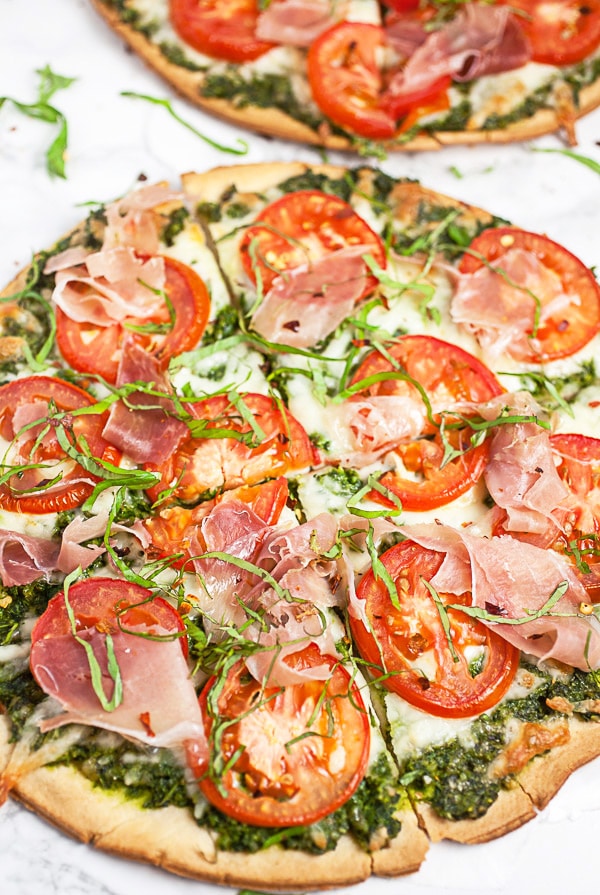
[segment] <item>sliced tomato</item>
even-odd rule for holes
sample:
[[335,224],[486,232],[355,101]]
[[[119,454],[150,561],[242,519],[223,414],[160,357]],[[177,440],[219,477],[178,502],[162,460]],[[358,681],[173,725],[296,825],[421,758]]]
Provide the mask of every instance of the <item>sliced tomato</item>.
[[[488,710],[496,704],[508,690],[519,664],[520,652],[496,633],[460,610],[445,608],[448,604],[470,605],[471,595],[467,593],[460,596],[439,594],[443,609],[439,608],[425,583],[431,580],[442,564],[443,554],[422,547],[411,541],[405,541],[384,553],[380,559],[395,585],[399,597],[396,607],[384,580],[369,570],[358,585],[357,598],[363,602],[369,629],[356,617],[350,616],[351,628],[361,655],[381,671],[383,686],[399,695],[411,704],[433,715],[444,717],[468,717]],[[445,630],[442,611],[450,628]]]
[[212,57],[233,62],[247,62],[258,58],[276,45],[256,37],[256,27],[259,11],[257,0],[169,0],[169,15],[174,28],[183,40],[198,51]]
[[377,56],[384,52],[385,34],[380,26],[355,22],[343,22],[328,29],[315,40],[309,49],[307,63],[309,84],[313,98],[323,113],[335,123],[363,137],[376,140],[392,139],[396,131],[396,118],[381,106],[381,95],[383,88],[383,75]]
[[600,0],[537,0],[499,0],[514,11],[517,19],[530,41],[532,49],[532,58],[536,62],[559,66],[564,66],[579,62],[594,52],[600,45]]
[[[305,264],[316,261],[337,249],[358,245],[365,246],[365,255],[370,254],[381,268],[386,267],[386,251],[381,239],[347,202],[337,196],[314,190],[302,190],[285,195],[267,206],[260,214],[256,222],[246,230],[240,244],[240,251],[244,269],[254,284],[260,279],[264,293],[268,292],[277,276]],[[362,297],[372,291],[378,283],[375,277],[367,277]]]
[[[68,602],[73,612],[78,637],[87,629],[96,628],[103,633],[115,634],[121,629],[145,626],[149,635],[159,626],[165,631],[179,635],[182,650],[186,658],[188,653],[187,638],[183,634],[185,626],[177,610],[161,597],[155,596],[147,589],[135,583],[113,578],[91,577],[77,582],[68,589]],[[38,640],[61,637],[73,633],[63,590],[49,601],[47,608],[37,621],[32,632],[32,647]]]
[[188,758],[206,798],[226,815],[256,826],[297,826],[314,823],[339,808],[356,790],[365,773],[369,752],[369,720],[359,691],[344,668],[328,657],[322,656],[314,646],[286,659],[296,669],[309,669],[317,665],[330,664],[331,674],[327,681],[311,680],[282,688],[259,683],[250,676],[242,661],[233,666],[224,682],[210,679],[200,697],[207,733],[225,770],[217,781],[204,774],[206,769]]
[[421,4],[421,0],[384,0],[386,6],[400,13],[412,12],[418,10]]
[[[70,412],[91,406],[96,402],[88,393],[71,384],[52,377],[37,376],[14,380],[0,388],[0,435],[8,444],[2,461],[6,465],[14,465],[18,471],[0,486],[0,506],[3,510],[39,514],[69,510],[81,505],[93,491],[97,477],[87,472],[75,461],[67,457],[58,440],[56,425],[46,426],[43,422],[19,433],[28,421],[45,420],[51,405],[60,412]],[[121,455],[117,448],[107,442],[101,435],[107,420],[107,414],[86,414],[65,417],[62,427],[71,444],[82,451],[89,451],[93,457],[117,465]],[[27,470],[22,467],[39,464],[39,468]]]
[[[206,436],[191,437],[183,443],[159,471],[162,481],[147,492],[152,500],[157,500],[160,494],[175,483],[170,498],[191,506],[213,493],[245,485],[254,485],[268,478],[275,478],[291,471],[305,469],[315,464],[319,458],[304,428],[286,409],[271,397],[258,394],[248,394],[241,397],[245,407],[253,416],[255,425],[260,428],[262,435],[254,434],[250,423],[226,395],[217,395],[196,404],[194,412],[197,418],[205,423]],[[256,445],[245,443],[229,433],[256,438]],[[216,429],[219,434],[211,438]]]
[[104,327],[72,320],[60,309],[56,309],[57,343],[61,353],[69,365],[80,372],[97,374],[113,384],[116,380],[122,343],[127,327],[144,327],[161,326],[168,329],[166,334],[130,330],[137,342],[159,359],[166,366],[170,358],[194,347],[201,338],[209,318],[210,308],[210,297],[204,282],[191,267],[164,255],[166,279],[165,291],[170,307],[165,304],[163,314],[144,320],[133,318]]
[[[559,281],[562,293],[571,299],[567,306],[561,301],[559,309],[544,319],[535,332],[535,344],[528,353],[518,359],[529,362],[542,362],[569,356],[588,344],[600,330],[600,288],[591,270],[565,248],[545,236],[510,227],[486,229],[472,241],[468,252],[462,257],[459,268],[462,273],[473,273],[487,263],[497,263],[501,277],[502,257],[508,250],[521,249],[532,253],[549,273]],[[542,311],[549,300],[540,288],[539,294],[533,289]],[[532,336],[534,322],[532,318]]]
[[[419,384],[426,394],[433,410],[433,420],[425,424],[421,438],[399,445],[393,450],[401,457],[404,469],[385,473],[379,481],[400,499],[404,509],[421,511],[435,508],[448,503],[467,491],[479,478],[484,470],[487,453],[486,443],[473,448],[468,446],[467,440],[471,432],[465,424],[465,429],[447,429],[447,437],[454,447],[466,451],[443,466],[444,447],[436,421],[440,420],[439,411],[449,411],[464,403],[482,403],[502,393],[503,389],[491,371],[476,358],[457,346],[429,336],[412,335],[402,337],[387,349],[387,356],[377,351],[368,355],[353,376],[352,383],[357,384],[376,375],[383,375],[400,371]],[[422,402],[422,397],[413,382],[390,378],[367,386],[361,395],[380,395],[407,394]],[[368,497],[383,504],[392,505],[382,494],[374,490]],[[446,424],[454,421],[446,415]]]
[[383,94],[381,100],[382,106],[397,120],[404,117],[399,133],[407,130],[409,126],[413,126],[422,116],[435,112],[446,110],[450,108],[450,99],[447,91],[451,85],[451,76],[442,76],[434,81],[411,93],[396,95],[392,92]]
[[152,539],[150,558],[162,557],[167,558],[181,553],[181,557],[172,563],[174,568],[184,568],[190,559],[190,548],[192,537],[200,537],[199,528],[202,521],[214,507],[216,503],[229,500],[239,500],[246,504],[268,525],[275,525],[279,518],[288,498],[288,482],[285,476],[254,485],[246,485],[223,492],[214,499],[191,508],[176,505],[162,508],[152,517],[143,522]]

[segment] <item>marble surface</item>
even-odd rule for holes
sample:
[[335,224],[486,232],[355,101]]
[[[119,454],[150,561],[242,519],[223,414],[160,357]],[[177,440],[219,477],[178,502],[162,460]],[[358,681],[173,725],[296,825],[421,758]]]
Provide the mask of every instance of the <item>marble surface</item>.
[[[48,64],[56,72],[76,79],[71,87],[55,95],[53,102],[67,118],[70,133],[66,181],[47,176],[44,153],[55,133],[54,126],[25,118],[6,102],[0,110],[0,283],[8,282],[39,248],[49,245],[85,215],[85,202],[114,198],[129,189],[139,176],[176,183],[180,172],[232,163],[238,159],[212,149],[168,116],[163,108],[119,95],[126,90],[174,100],[175,110],[200,131],[218,142],[232,146],[240,135],[248,142],[248,153],[238,161],[319,160],[319,153],[296,145],[241,133],[181,101],[110,33],[85,0],[0,0],[0,94],[27,103],[35,100],[38,81],[36,71]],[[587,895],[597,891],[595,858],[600,817],[600,762],[596,762],[574,774],[548,808],[526,826],[494,843],[469,848],[448,844],[434,845],[419,874],[397,880],[373,880],[352,889],[356,895],[440,895],[444,893],[533,893]],[[565,148],[553,135],[527,145],[451,149],[424,155],[400,154],[381,163],[387,172],[421,179],[426,185],[486,208],[532,230],[543,231],[575,252],[589,265],[600,264],[600,175],[561,153],[535,151]],[[0,891],[5,895],[127,895],[133,891],[151,895],[216,895],[228,891],[170,876],[158,870],[104,855],[61,834],[12,801],[0,809]],[[578,152],[600,164],[600,110],[578,124]],[[333,161],[355,160],[333,155]]]

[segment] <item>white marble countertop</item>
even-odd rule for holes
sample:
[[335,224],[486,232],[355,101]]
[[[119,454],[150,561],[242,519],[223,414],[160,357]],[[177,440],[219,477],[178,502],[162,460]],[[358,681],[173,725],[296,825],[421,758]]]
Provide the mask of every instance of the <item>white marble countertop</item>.
[[[142,173],[151,181],[166,179],[175,184],[181,172],[232,163],[237,159],[212,149],[169,117],[165,109],[119,95],[126,90],[172,99],[178,112],[199,130],[221,143],[233,144],[240,133],[180,100],[112,35],[85,0],[0,0],[0,94],[29,104],[36,98],[38,70],[48,64],[54,72],[77,79],[71,87],[56,94],[52,102],[65,114],[70,128],[66,180],[48,177],[43,154],[56,133],[52,125],[27,119],[6,102],[0,110],[0,283],[7,283],[28,261],[33,251],[51,244],[85,215],[85,202],[112,198],[128,190]],[[567,890],[582,895],[597,893],[596,858],[600,811],[600,761],[575,773],[548,808],[526,826],[496,842],[471,848],[447,844],[433,846],[419,874],[397,880],[373,880],[349,890],[358,895],[441,895],[445,893],[539,893],[563,895]],[[600,264],[600,177],[596,172],[561,154],[532,152],[537,148],[559,149],[564,145],[553,135],[527,145],[451,149],[424,155],[400,154],[381,163],[392,174],[419,178],[424,184],[495,212],[530,230],[545,232],[577,254],[590,266]],[[12,801],[0,809],[0,892],[4,895],[129,895],[133,891],[151,895],[223,895],[228,891],[170,876],[158,870],[102,854],[63,835]],[[250,150],[240,161],[321,160],[318,153],[303,147],[243,133]],[[600,163],[600,109],[578,124],[579,153]],[[332,160],[354,162],[356,158],[331,155]]]

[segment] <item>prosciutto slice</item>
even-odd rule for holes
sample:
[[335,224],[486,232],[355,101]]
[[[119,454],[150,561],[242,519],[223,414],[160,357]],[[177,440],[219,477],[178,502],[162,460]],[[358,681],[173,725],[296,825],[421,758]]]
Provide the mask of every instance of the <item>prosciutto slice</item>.
[[[476,3],[467,3],[452,21],[436,30],[428,32],[411,55],[403,69],[393,76],[385,95],[385,101],[392,109],[394,102],[426,89],[444,76],[449,76],[456,81],[468,81],[481,76],[515,69],[525,64],[531,57],[531,49],[528,39],[507,6],[492,6]],[[393,46],[396,33],[401,32],[401,22],[392,27],[390,38]],[[420,37],[413,33],[411,40],[418,42]]]
[[565,295],[559,276],[543,264],[535,253],[519,248],[508,249],[496,262],[481,267],[473,273],[459,275],[450,308],[452,319],[475,336],[489,358],[493,360],[505,353],[518,360],[528,360],[536,349],[536,340],[532,335],[536,312],[539,311],[539,327],[548,319],[572,303],[581,304],[578,296]]
[[118,247],[87,255],[81,265],[61,269],[56,272],[53,299],[57,306],[69,317],[78,322],[104,327],[131,317],[145,318],[159,312],[164,303],[161,293],[165,285],[165,265],[162,257],[153,257],[146,260],[138,257],[131,247]]
[[122,354],[117,377],[117,386],[140,382],[153,383],[156,391],[165,391],[164,395],[153,395],[142,392],[132,392],[125,403],[122,399],[112,405],[103,433],[104,437],[138,463],[162,463],[170,456],[189,432],[185,423],[175,417],[172,402],[167,393],[168,387],[167,380],[156,358],[146,352],[132,339],[124,339]]
[[[269,680],[270,684],[283,686],[300,682],[308,677],[322,680],[330,675],[330,667],[327,663],[297,672],[284,661],[286,657],[306,647],[309,642],[316,643],[323,654],[337,655],[334,639],[319,609],[338,604],[342,594],[336,588],[339,578],[336,562],[322,560],[321,553],[332,549],[337,533],[337,524],[332,516],[325,513],[302,525],[285,528],[267,526],[247,506],[233,500],[217,505],[201,524],[201,534],[207,553],[218,552],[230,555],[234,561],[208,556],[199,556],[193,561],[206,593],[199,598],[205,613],[205,627],[218,639],[223,626],[236,624],[247,639],[261,646],[246,662],[249,672],[260,681]],[[265,574],[242,568],[235,560],[249,561]],[[251,618],[245,607],[260,616],[260,621],[247,624]]]
[[360,245],[342,248],[312,262],[283,273],[274,280],[273,285],[252,317],[252,327],[269,341],[300,348],[307,348],[314,345],[332,332],[351,312],[355,304],[364,293],[367,276],[367,270],[363,258],[370,250],[365,246]]
[[[593,616],[584,616],[579,613],[580,604],[588,602],[587,591],[577,577],[572,567],[562,555],[513,538],[509,535],[490,538],[478,537],[467,530],[457,530],[445,525],[425,524],[405,526],[404,532],[410,538],[425,547],[446,554],[442,565],[430,583],[441,593],[458,595],[470,591],[472,595],[472,604],[497,617],[499,622],[487,621],[494,631],[521,650],[542,659],[553,659],[584,670],[600,667],[600,622]],[[501,619],[521,620],[540,610],[563,582],[567,584],[566,591],[550,610],[537,618],[517,624],[502,623]]]
[[341,18],[345,4],[336,4],[328,0],[274,0],[259,14],[255,32],[258,39],[275,43],[303,47],[307,47],[324,31]]
[[127,317],[147,317],[163,307],[164,301],[160,293],[165,287],[165,261],[157,255],[160,246],[156,210],[156,206],[181,199],[180,195],[164,185],[158,184],[136,190],[106,207],[106,224],[101,251],[91,252],[80,246],[68,249],[50,258],[43,272],[56,275],[53,299],[61,310],[73,320],[98,326],[108,326]]
[[401,443],[417,438],[422,432],[427,418],[425,405],[420,396],[397,394],[372,396],[347,401],[342,405],[330,408],[328,412],[342,430],[347,430],[348,450],[328,455],[332,458],[346,465],[367,464],[372,462]]
[[[92,686],[89,662],[84,647],[69,633],[61,636],[43,637],[34,642],[31,653],[31,669],[40,686],[62,706],[64,712],[42,722],[40,727],[43,732],[71,723],[100,727],[155,747],[174,747],[190,741],[207,751],[203,722],[196,694],[179,641],[175,639],[150,640],[142,635],[149,633],[147,627],[136,625],[126,632],[117,628],[112,635],[115,656],[123,686],[123,701],[112,711],[104,710]],[[106,642],[105,635],[93,627],[78,631],[78,635],[90,645],[102,671],[102,686],[108,699],[112,694],[113,682],[108,672]],[[152,630],[153,636],[166,637],[171,633],[157,624]]]
[[0,577],[4,586],[11,586],[27,584],[41,577],[49,579],[58,566],[58,559],[60,546],[57,542],[20,533],[6,529],[0,529]]
[[[544,535],[549,529],[557,533],[558,529],[553,513],[567,496],[568,491],[558,474],[548,431],[536,422],[517,422],[495,426],[490,440],[488,460],[484,474],[486,485],[496,504],[507,512],[507,519],[503,527],[509,532],[516,531]],[[501,396],[478,408],[484,419],[496,420],[507,408],[510,413],[523,416],[542,417],[542,410],[528,393],[522,392],[507,396]]]

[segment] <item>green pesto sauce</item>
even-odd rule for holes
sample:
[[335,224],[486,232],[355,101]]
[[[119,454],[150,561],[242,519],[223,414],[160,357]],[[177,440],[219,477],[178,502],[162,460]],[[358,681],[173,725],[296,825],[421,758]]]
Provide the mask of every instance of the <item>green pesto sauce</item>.
[[220,341],[239,332],[239,316],[237,311],[232,305],[228,305],[219,310],[214,320],[207,327],[204,333],[202,344],[206,346]]
[[289,178],[278,185],[281,192],[286,194],[304,190],[315,190],[334,195],[347,202],[350,201],[357,177],[357,171],[349,171],[347,177],[333,178],[315,171],[308,170],[303,173]]
[[132,744],[124,741],[119,746],[110,748],[102,744],[103,734],[92,733],[86,740],[71,747],[56,763],[76,767],[94,786],[104,790],[122,792],[127,798],[138,800],[143,808],[156,808],[172,805],[179,807],[193,807],[187,792],[182,768],[175,761],[169,751],[164,749],[155,750],[151,756]]
[[357,471],[351,468],[336,467],[324,473],[317,474],[316,479],[326,490],[335,495],[346,499],[350,499],[362,488],[364,484]]
[[184,50],[177,44],[164,41],[160,43],[159,48],[166,60],[172,64],[193,72],[200,72],[206,70],[206,66],[200,65],[194,62],[186,56]]
[[413,799],[429,803],[441,817],[454,820],[471,819],[483,816],[496,799],[501,789],[511,787],[512,777],[497,779],[488,775],[489,767],[507,745],[506,722],[513,717],[524,722],[542,722],[560,714],[548,707],[546,700],[560,696],[572,703],[579,719],[591,721],[600,720],[597,716],[577,711],[577,704],[600,696],[600,683],[596,674],[577,670],[566,680],[552,680],[549,675],[541,675],[537,668],[530,668],[537,677],[543,678],[536,690],[526,697],[504,702],[489,714],[484,714],[474,721],[470,730],[472,745],[468,747],[456,737],[442,744],[430,746],[417,755],[408,759],[402,769],[401,779]]
[[231,103],[237,108],[252,106],[260,108],[277,108],[314,131],[325,121],[322,116],[314,111],[304,103],[300,102],[293,91],[289,78],[283,75],[272,73],[258,73],[248,80],[241,76],[236,67],[228,66],[223,73],[208,73],[200,87],[200,94],[205,98],[223,99]]
[[[460,214],[455,216],[451,207],[436,204],[423,199],[419,204],[414,220],[403,232],[394,231],[392,235],[393,247],[399,254],[410,255],[417,251],[439,251],[451,260],[461,255],[474,238],[486,229],[505,225],[509,222],[497,216],[486,215],[479,219],[469,219],[469,226],[464,225]],[[437,222],[440,226],[432,227]],[[445,220],[447,225],[441,226]]]
[[117,12],[122,21],[149,38],[155,33],[158,27],[157,23],[143,23],[143,19],[142,15],[138,10],[128,7],[127,0],[102,0],[106,5]]
[[201,822],[216,832],[218,848],[228,851],[255,852],[277,842],[285,848],[291,848],[317,854],[332,850],[343,835],[350,833],[363,849],[368,850],[370,839],[377,830],[385,828],[390,839],[400,831],[401,824],[394,815],[403,807],[406,797],[394,784],[394,774],[386,757],[383,753],[363,780],[354,795],[340,808],[316,823],[307,827],[289,828],[254,827],[229,818],[211,806],[203,814]]
[[183,205],[173,211],[169,216],[168,221],[163,228],[161,234],[161,239],[169,247],[173,245],[177,236],[182,232],[185,227],[186,221],[189,216],[189,212]]
[[[321,854],[334,848],[341,837],[349,832],[366,851],[374,833],[384,828],[391,839],[398,834],[401,824],[394,815],[404,804],[406,797],[393,783],[394,774],[386,757],[382,754],[349,802],[317,823],[306,827],[288,828],[255,827],[228,817],[210,805],[203,812],[197,823],[216,832],[218,847],[226,851],[256,852],[276,842],[283,847]],[[57,763],[75,767],[98,788],[123,794],[126,798],[138,800],[143,808],[156,808],[172,805],[193,811],[193,803],[186,788],[183,771],[167,750],[157,750],[151,757],[129,742],[110,749],[102,744],[102,734],[92,734],[87,740],[72,747]]]

